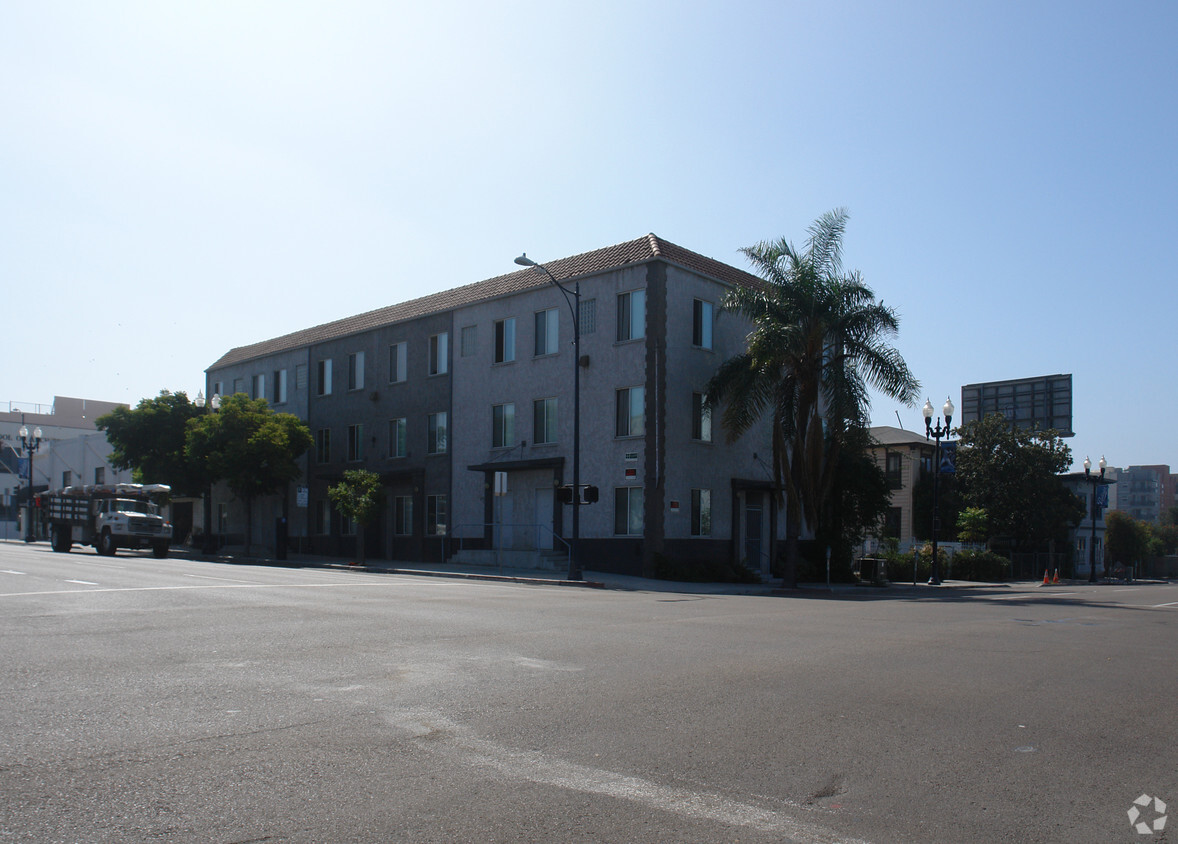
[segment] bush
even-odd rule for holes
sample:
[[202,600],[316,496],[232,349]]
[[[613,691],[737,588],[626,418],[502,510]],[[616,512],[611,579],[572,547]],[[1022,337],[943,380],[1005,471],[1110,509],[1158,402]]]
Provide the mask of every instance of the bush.
[[759,574],[746,567],[743,563],[732,564],[724,560],[704,559],[672,559],[663,554],[654,554],[655,569],[654,574],[657,579],[681,582],[714,582],[754,584],[761,582]]
[[954,555],[952,561],[952,575],[955,579],[988,582],[1002,582],[1010,577],[1010,560],[989,550],[963,550]]
[[[887,577],[889,581],[898,583],[913,582],[913,574],[914,554],[916,559],[916,571],[915,578],[916,582],[928,581],[932,573],[932,547],[930,542],[918,548],[903,554],[892,552],[887,553],[885,557],[887,561]],[[937,554],[940,565],[941,576],[945,576],[949,557],[944,548],[940,547]]]

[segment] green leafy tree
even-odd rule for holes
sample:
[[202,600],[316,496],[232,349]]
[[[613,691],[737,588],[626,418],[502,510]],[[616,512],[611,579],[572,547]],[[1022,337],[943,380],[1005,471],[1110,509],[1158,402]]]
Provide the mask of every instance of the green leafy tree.
[[1157,551],[1153,556],[1170,555],[1178,554],[1178,525],[1171,524],[1149,525],[1151,534],[1156,544]]
[[798,542],[803,522],[812,532],[823,524],[825,511],[832,505],[840,451],[850,428],[869,426],[870,388],[910,405],[915,399],[919,385],[899,353],[886,342],[898,332],[897,312],[879,302],[857,271],[847,273],[842,270],[841,251],[847,213],[836,209],[812,223],[804,252],[782,239],[742,249],[764,284],[734,287],[725,296],[724,307],[745,316],[754,326],[747,339],[747,350],[723,362],[707,384],[708,405],[723,408],[721,418],[730,442],[740,437],[767,414],[770,418],[770,444],[778,506],[787,508],[787,542],[783,584],[796,585]]
[[[963,508],[955,473],[941,473],[937,481],[937,517],[939,525],[938,541],[953,541],[958,538],[957,527],[960,514]],[[922,470],[919,477],[913,486],[913,529],[914,537],[924,540],[931,540],[933,517],[933,471]]]
[[1067,489],[1059,475],[1071,466],[1071,450],[1056,433],[1015,429],[1003,415],[994,414],[961,427],[956,469],[958,487],[964,506],[984,509],[988,517],[991,537],[1008,537],[1013,546],[1025,551],[1042,550],[1052,541],[1062,544],[1069,542],[1070,533],[1086,515],[1083,500]]
[[1108,575],[1110,565],[1119,565],[1130,566],[1145,560],[1149,555],[1150,534],[1147,525],[1122,512],[1110,511],[1105,514],[1105,574]]
[[826,508],[816,538],[822,549],[829,546],[832,550],[832,563],[849,578],[851,569],[853,549],[870,533],[877,533],[891,505],[891,491],[886,474],[873,458],[868,449],[870,439],[866,428],[847,429],[845,441],[839,451],[831,506]]
[[963,509],[957,516],[957,535],[960,540],[966,542],[984,542],[989,538],[988,517],[986,510],[979,507],[969,507]]
[[356,522],[358,529],[357,543],[359,560],[362,565],[366,560],[365,537],[365,529],[377,515],[384,501],[384,495],[379,474],[366,470],[346,470],[342,481],[328,488],[329,498],[342,515]]
[[244,392],[222,399],[220,412],[205,414],[190,421],[185,450],[190,459],[203,466],[210,479],[225,481],[235,496],[247,504],[246,547],[252,545],[252,505],[256,497],[273,493],[302,475],[297,460],[312,446],[313,438],[305,423],[292,414],[274,412],[265,399],[250,399]]
[[112,449],[110,461],[115,468],[122,470],[131,469],[136,482],[169,484],[177,496],[198,496],[208,483],[201,464],[188,458],[185,448],[189,421],[202,414],[202,410],[190,401],[184,392],[173,393],[164,390],[155,398],[141,400],[135,408],[119,407],[95,420],[96,427],[105,432]]

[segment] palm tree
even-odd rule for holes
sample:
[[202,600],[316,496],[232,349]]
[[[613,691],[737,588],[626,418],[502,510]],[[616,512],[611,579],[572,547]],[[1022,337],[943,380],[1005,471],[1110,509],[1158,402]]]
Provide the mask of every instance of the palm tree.
[[803,521],[811,530],[819,524],[831,499],[844,431],[869,426],[870,387],[911,406],[920,387],[900,354],[886,342],[898,332],[897,312],[877,300],[858,272],[843,273],[840,253],[848,213],[836,208],[811,224],[805,250],[799,253],[785,238],[741,249],[763,281],[762,286],[734,287],[726,295],[723,308],[740,313],[753,323],[746,351],[723,362],[709,382],[706,395],[710,406],[725,406],[721,417],[729,442],[738,438],[767,413],[772,413],[771,450],[778,507],[786,506],[787,542],[783,586],[796,586],[797,544]]

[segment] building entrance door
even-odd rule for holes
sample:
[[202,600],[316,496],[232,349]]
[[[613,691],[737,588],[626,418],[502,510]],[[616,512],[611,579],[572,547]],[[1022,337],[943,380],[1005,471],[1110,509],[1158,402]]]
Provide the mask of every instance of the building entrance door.
[[745,565],[752,571],[760,573],[763,579],[771,577],[766,538],[766,524],[764,509],[763,496],[755,492],[746,492],[745,497],[743,517],[743,548]]

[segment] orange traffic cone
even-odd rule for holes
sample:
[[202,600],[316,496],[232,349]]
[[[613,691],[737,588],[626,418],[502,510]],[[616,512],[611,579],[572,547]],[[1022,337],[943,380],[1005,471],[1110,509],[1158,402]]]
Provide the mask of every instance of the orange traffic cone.
[[1057,568],[1054,573],[1052,581],[1052,585],[1058,585],[1060,582],[1058,568]]
[[1043,580],[1042,585],[1050,585],[1050,583],[1047,569],[1046,568]]

